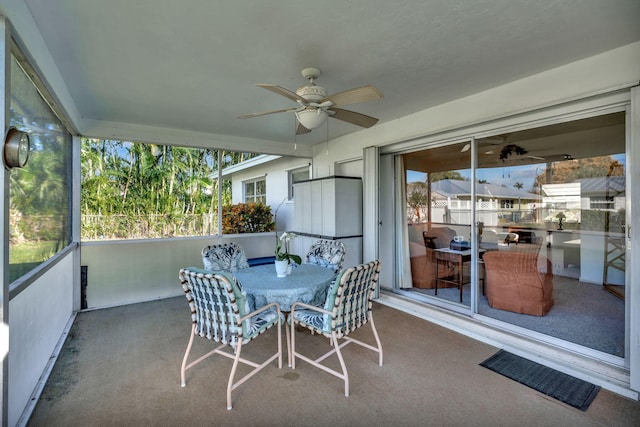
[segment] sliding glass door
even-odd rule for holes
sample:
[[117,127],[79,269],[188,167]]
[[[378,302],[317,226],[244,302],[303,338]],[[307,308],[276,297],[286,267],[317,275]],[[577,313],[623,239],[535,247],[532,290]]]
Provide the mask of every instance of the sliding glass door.
[[484,223],[481,246],[489,256],[484,265],[487,278],[485,295],[479,298],[478,313],[523,328],[624,358],[625,316],[625,215],[626,197],[625,114],[621,112],[481,139],[478,143],[477,193],[483,202],[479,216]]
[[[625,112],[620,112],[546,126],[494,135],[402,155],[406,180],[406,214],[413,292],[452,306],[461,304],[489,321],[513,330],[584,347],[618,357],[625,357],[626,193]],[[471,283],[471,262],[478,264],[475,283]],[[471,166],[471,152],[476,154],[474,175]],[[473,250],[474,238],[477,242],[477,256]]]
[[471,262],[472,258],[471,243],[472,225],[471,192],[471,141],[464,141],[457,143],[404,155],[403,161],[406,175],[406,218],[408,225],[408,237],[413,289],[417,292],[453,303],[469,307],[471,299]]

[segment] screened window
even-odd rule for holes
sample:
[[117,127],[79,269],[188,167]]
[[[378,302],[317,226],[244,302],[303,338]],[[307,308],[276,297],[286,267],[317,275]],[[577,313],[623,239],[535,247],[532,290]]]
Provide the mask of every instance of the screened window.
[[[217,150],[146,144],[135,142],[83,138],[81,148],[81,237],[83,241],[125,239],[141,239],[218,234],[218,209]],[[222,206],[231,205],[232,198],[231,181],[222,180]],[[241,154],[222,152],[226,163],[245,160]]]
[[265,178],[258,178],[260,179],[250,180],[244,182],[244,203],[266,203],[266,182]]
[[28,133],[31,141],[30,157],[25,168],[16,168],[9,170],[10,182],[9,186],[10,202],[9,277],[12,282],[50,258],[71,242],[71,220],[70,216],[71,190],[71,135],[57,117],[14,57],[12,57],[11,68],[11,76],[10,125]]
[[614,198],[605,196],[592,196],[590,199],[590,209],[597,210],[614,210],[615,208]]
[[514,206],[514,200],[512,199],[505,199],[501,200],[501,208],[508,209],[512,209]]

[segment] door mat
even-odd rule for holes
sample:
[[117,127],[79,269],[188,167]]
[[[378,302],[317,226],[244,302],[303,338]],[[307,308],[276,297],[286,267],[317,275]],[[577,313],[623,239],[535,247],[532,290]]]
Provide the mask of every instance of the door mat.
[[599,391],[600,387],[537,363],[505,351],[501,350],[495,354],[480,364],[480,365],[556,399],[584,411],[585,412]]

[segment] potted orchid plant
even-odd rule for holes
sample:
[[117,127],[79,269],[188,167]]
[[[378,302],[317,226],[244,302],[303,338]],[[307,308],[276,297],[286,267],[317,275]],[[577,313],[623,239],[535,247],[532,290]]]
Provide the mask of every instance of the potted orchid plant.
[[289,252],[289,241],[297,236],[293,233],[284,232],[279,239],[276,234],[275,266],[277,277],[284,277],[292,272],[292,263],[301,264],[301,257]]
[[298,236],[294,233],[283,232],[278,238],[277,227],[277,215],[282,205],[286,202],[287,198],[285,198],[278,206],[275,212],[274,218],[275,216],[274,226],[276,229],[275,268],[276,266],[276,272],[278,277],[283,277],[291,273],[292,263],[301,264],[302,261],[300,256],[289,253],[289,244],[291,240]]
[[291,240],[298,236],[294,233],[290,233],[284,232],[278,239],[276,236],[276,244],[275,255],[276,261],[286,261],[288,265],[293,262],[300,265],[302,261],[300,256],[293,254],[289,253],[289,244]]

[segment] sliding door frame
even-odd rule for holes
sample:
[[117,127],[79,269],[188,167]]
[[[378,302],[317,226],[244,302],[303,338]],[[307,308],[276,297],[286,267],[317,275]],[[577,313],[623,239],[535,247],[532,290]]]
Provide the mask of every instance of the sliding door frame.
[[[626,287],[628,296],[625,302],[625,357],[609,356],[595,350],[586,352],[591,356],[613,365],[629,368],[631,373],[631,389],[640,390],[640,296],[640,291],[632,270],[634,265],[640,265],[640,251],[631,251],[631,242],[639,238],[640,220],[631,213],[640,210],[640,200],[631,197],[634,193],[633,183],[640,179],[640,147],[640,89],[626,87],[577,99],[531,111],[516,114],[431,134],[380,148],[380,155],[399,155],[420,150],[425,150],[451,144],[458,143],[462,140],[472,140],[472,179],[475,184],[475,171],[477,167],[477,154],[476,139],[588,118],[615,112],[627,111],[626,121],[628,131],[626,136],[627,174],[627,225],[627,242]],[[488,324],[494,325],[508,332],[523,334],[521,329],[478,314],[477,290],[478,286],[478,273],[477,268],[472,268],[472,294],[470,316]],[[534,340],[561,347],[571,352],[585,354],[585,348],[565,341],[530,331],[524,335]],[[402,239],[396,237],[396,253],[400,252]],[[477,227],[474,207],[472,216],[473,230]],[[477,260],[478,247],[476,241],[472,246]],[[397,271],[402,266],[397,264],[390,267]],[[430,305],[442,307],[441,303],[433,303],[429,301]],[[393,290],[400,292],[399,286],[395,283]],[[444,307],[456,312],[461,311],[453,307]],[[475,201],[475,191],[471,199]],[[389,202],[381,198],[382,203]],[[396,203],[397,195],[392,202]]]

